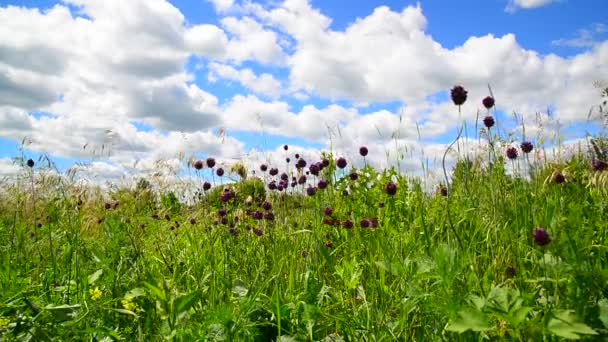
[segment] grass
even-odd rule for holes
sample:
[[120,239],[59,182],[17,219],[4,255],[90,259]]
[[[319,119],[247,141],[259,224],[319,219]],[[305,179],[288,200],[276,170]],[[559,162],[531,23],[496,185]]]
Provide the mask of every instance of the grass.
[[[347,172],[337,169],[333,159],[317,178],[309,174],[307,182],[313,185],[322,177],[329,185],[309,197],[303,184],[284,192],[264,190],[271,179],[279,181],[280,174],[213,187],[190,204],[183,204],[174,193],[158,193],[150,182],[142,181],[133,189],[119,188],[98,194],[60,177],[46,176],[38,167],[26,168],[18,181],[3,186],[0,196],[0,339],[40,341],[171,340],[182,341],[377,341],[483,340],[552,341],[562,338],[608,339],[608,171],[593,170],[590,159],[606,157],[581,152],[564,161],[533,163],[520,149],[518,159],[507,161],[498,147],[473,159],[462,158],[452,170],[449,186],[428,193],[419,179],[406,177],[393,169],[376,170],[368,166]],[[551,242],[540,247],[532,236],[538,226],[547,230]],[[222,203],[223,188],[229,188],[236,196]],[[255,212],[273,213],[274,219],[255,219]],[[386,185],[393,181],[397,188],[395,195],[387,194]],[[557,173],[565,176],[565,182],[556,181]],[[351,171],[359,173],[355,181],[349,177]],[[266,200],[273,208],[261,207]]]

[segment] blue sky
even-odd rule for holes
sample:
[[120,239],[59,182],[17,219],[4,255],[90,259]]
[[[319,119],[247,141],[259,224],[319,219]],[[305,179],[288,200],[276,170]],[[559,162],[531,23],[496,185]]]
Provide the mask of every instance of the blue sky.
[[[260,152],[253,160],[279,158],[272,154],[285,143],[312,155],[331,146],[342,152],[355,154],[357,144],[365,144],[385,150],[402,124],[409,138],[402,141],[419,149],[437,148],[451,140],[461,118],[472,124],[478,113],[487,114],[478,101],[486,95],[488,82],[498,95],[494,116],[508,118],[514,110],[525,117],[532,133],[540,129],[533,118],[545,108],[555,108],[558,121],[567,123],[567,136],[572,139],[600,130],[598,123],[587,123],[585,115],[598,96],[590,83],[606,69],[605,57],[608,49],[608,2],[600,0],[575,1],[522,0],[461,1],[456,4],[439,1],[391,1],[302,0],[270,1],[182,0],[121,1],[75,0],[63,2],[34,0],[0,1],[0,17],[9,21],[0,35],[0,76],[0,91],[6,98],[0,100],[0,124],[0,160],[15,157],[22,139],[27,136],[34,142],[26,149],[30,157],[46,151],[63,171],[75,162],[97,160],[115,171],[134,171],[129,165],[132,158],[167,159],[178,153],[198,157],[213,155],[228,160],[247,155],[253,149]],[[471,93],[460,117],[450,105],[448,91],[452,85],[462,83]],[[112,143],[112,157],[88,155],[81,146],[103,146]],[[16,58],[26,48],[32,59],[51,60],[64,67],[55,68]],[[10,93],[40,94],[40,100],[11,100]],[[423,142],[416,145],[412,128],[422,124]],[[566,100],[564,95],[577,91],[589,94],[576,101]],[[328,139],[325,128],[334,126],[341,136]],[[125,146],[139,146],[138,152],[129,151]],[[508,130],[517,126],[504,120]],[[42,10],[38,14],[25,8]]]

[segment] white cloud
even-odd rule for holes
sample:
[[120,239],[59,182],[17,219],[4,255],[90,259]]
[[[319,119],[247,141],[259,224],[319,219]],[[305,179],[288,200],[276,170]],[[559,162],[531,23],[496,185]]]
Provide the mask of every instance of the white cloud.
[[210,72],[208,77],[210,81],[214,82],[219,78],[238,82],[253,92],[275,98],[279,96],[281,92],[281,83],[270,74],[264,73],[258,76],[250,69],[246,68],[239,70],[229,65],[217,63],[210,63],[209,68]]
[[607,32],[608,28],[605,24],[595,23],[590,28],[582,29],[578,30],[577,37],[571,38],[562,38],[551,41],[552,45],[561,46],[565,46],[579,48],[591,47],[600,43],[601,43],[601,40],[597,38],[598,35]]
[[510,0],[505,10],[510,13],[514,13],[520,8],[525,9],[529,9],[543,7],[560,0]]
[[226,11],[231,8],[234,4],[235,1],[233,0],[209,0],[215,7],[218,12],[222,12]]

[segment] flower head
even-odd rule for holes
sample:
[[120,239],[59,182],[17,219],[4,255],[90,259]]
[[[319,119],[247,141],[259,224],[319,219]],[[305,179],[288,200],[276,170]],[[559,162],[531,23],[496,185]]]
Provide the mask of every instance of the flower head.
[[332,242],[328,240],[328,241],[325,242],[325,247],[330,248],[334,247],[333,246],[333,243]]
[[489,115],[484,117],[483,122],[486,127],[489,128],[493,127],[495,123],[493,116]]
[[32,159],[28,159],[26,164],[28,164],[26,165],[30,168],[33,168],[35,164],[33,160]]
[[280,171],[276,168],[271,168],[269,172],[270,175],[272,176],[276,176],[279,172]]
[[455,85],[451,90],[451,97],[454,104],[459,106],[465,103],[465,102],[467,98],[467,93],[468,93],[462,86],[458,85]]
[[209,168],[213,168],[216,164],[216,163],[215,159],[210,157],[206,159],[206,163]]
[[262,172],[266,172],[268,168],[269,167],[265,164],[261,164],[263,165],[260,165],[260,169]]
[[204,166],[204,162],[202,160],[198,160],[193,164],[195,165],[193,165],[196,170],[201,170]]
[[89,294],[92,300],[97,300],[101,298],[103,294],[103,293],[97,286],[95,289],[91,289],[89,290]]
[[220,167],[220,169],[219,167],[216,171],[217,176],[222,177],[224,174],[224,169]]
[[347,166],[347,162],[345,158],[344,157],[339,157],[336,163],[336,166],[341,169],[343,169]]
[[354,172],[351,172],[350,176],[349,174],[350,179],[354,181],[358,179],[358,173],[353,171]]
[[532,143],[529,141],[523,141],[520,146],[522,151],[527,154],[531,152],[533,149],[534,148]]
[[494,106],[495,102],[494,98],[490,96],[488,96],[484,98],[482,102],[485,108],[488,109],[492,108]]
[[552,179],[554,183],[559,184],[565,183],[566,179],[564,175],[561,171],[556,171],[555,173],[554,171],[553,177]]
[[397,185],[391,181],[390,181],[385,185],[384,190],[386,194],[391,195],[391,196],[396,194],[397,190]]
[[594,171],[603,171],[608,169],[608,163],[602,160],[598,159],[594,159],[592,162],[592,167]]
[[328,182],[326,180],[322,179],[320,181],[319,179],[318,185],[319,189],[323,189],[327,188],[328,184]]
[[359,151],[360,155],[364,157],[367,156],[368,152],[368,148],[365,146],[361,146],[363,147],[360,147]]
[[262,208],[267,211],[268,211],[272,208],[272,204],[270,202],[266,201],[262,204]]
[[342,222],[342,226],[347,229],[351,229],[353,226],[354,225],[352,220],[348,219],[347,219]]
[[288,149],[288,145],[284,145],[283,148],[286,152]]
[[296,164],[296,167],[300,169],[304,168],[307,164],[307,163],[303,158],[299,158]]
[[308,196],[314,196],[316,192],[316,188],[315,188],[311,186],[309,186],[306,190]]
[[329,216],[331,216],[333,212],[333,209],[329,207],[326,207],[324,210],[324,215]]
[[371,223],[369,219],[362,219],[360,222],[360,226],[363,228],[368,228],[370,227]]
[[516,148],[514,147],[510,147],[506,150],[506,154],[508,158],[512,160],[517,158],[518,154],[518,152]]
[[208,182],[204,182],[203,186],[203,190],[206,191],[210,189],[211,188],[211,184]]
[[550,243],[551,239],[546,229],[540,227],[536,227],[538,228],[535,228],[533,234],[533,238],[535,243],[540,246],[544,246]]
[[297,183],[301,185],[306,183],[307,179],[308,178],[304,175],[302,175],[298,178]]

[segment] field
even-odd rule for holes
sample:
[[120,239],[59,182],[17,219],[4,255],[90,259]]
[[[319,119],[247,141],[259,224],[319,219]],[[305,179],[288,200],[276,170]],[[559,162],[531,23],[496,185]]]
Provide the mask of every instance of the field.
[[[199,193],[186,204],[177,193],[159,191],[152,182],[142,179],[133,187],[94,191],[46,171],[40,161],[23,161],[20,178],[3,184],[0,199],[0,340],[59,341],[156,340],[197,341],[386,341],[483,340],[554,341],[563,338],[598,340],[608,338],[608,173],[605,138],[587,138],[587,148],[565,158],[535,159],[542,147],[516,141],[508,150],[484,120],[492,142],[482,154],[462,155],[455,167],[445,170],[447,179],[430,192],[419,178],[405,176],[394,169],[351,168],[352,162],[326,152],[323,160],[306,160],[292,155],[288,169],[277,170],[271,165],[256,165],[256,178],[241,166],[232,168],[239,181],[227,182],[212,158],[190,164]],[[354,151],[363,161],[369,150]]]

